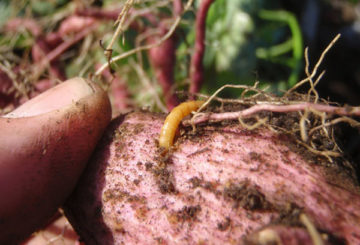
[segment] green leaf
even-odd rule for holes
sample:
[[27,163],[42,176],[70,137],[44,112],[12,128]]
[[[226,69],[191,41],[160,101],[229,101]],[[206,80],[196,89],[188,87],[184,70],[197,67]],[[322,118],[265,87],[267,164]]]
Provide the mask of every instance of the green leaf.
[[0,28],[6,23],[11,15],[12,9],[10,5],[9,5],[7,1],[1,1],[0,4]]

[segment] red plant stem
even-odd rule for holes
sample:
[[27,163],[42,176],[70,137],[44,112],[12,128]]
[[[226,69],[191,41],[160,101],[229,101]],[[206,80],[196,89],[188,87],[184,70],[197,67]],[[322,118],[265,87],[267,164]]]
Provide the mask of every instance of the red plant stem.
[[5,27],[4,25],[5,31],[18,31],[20,27],[21,28],[25,28],[35,37],[36,37],[40,36],[42,32],[42,28],[41,27],[34,19],[28,18],[15,18],[6,22]]
[[47,54],[45,62],[48,62],[53,60],[57,58],[64,52],[73,45],[82,39],[96,28],[97,28],[97,25],[93,25],[88,28],[85,29],[74,36],[74,38],[67,40],[62,43],[54,49],[49,53]]
[[99,19],[104,19],[117,20],[120,12],[121,12],[121,9],[109,10],[105,10],[98,8],[85,8],[87,9],[76,10],[76,15],[89,17],[93,17]]
[[[40,37],[36,42],[33,47],[32,50],[32,57],[35,64],[39,62],[40,62],[40,64],[48,52],[49,53],[53,45],[50,45],[48,41],[47,42],[47,37]],[[49,71],[50,75],[61,80],[65,80],[66,78],[65,72],[62,69],[59,61],[55,59],[48,63],[50,63]],[[62,39],[59,35],[56,36],[58,36],[57,40],[53,39],[53,44],[57,44],[61,43]],[[50,36],[54,36],[56,35],[52,35]]]
[[93,25],[89,27],[78,33],[71,39],[65,41],[58,46],[47,54],[39,63],[38,67],[35,73],[35,77],[36,77],[41,74],[46,67],[49,63],[57,58],[69,48],[76,43],[82,39],[96,28],[97,28],[97,25]]
[[183,0],[173,0],[173,11],[174,17],[181,15],[183,10],[182,1]]
[[[167,108],[169,111],[178,105],[178,100],[175,94],[172,89],[174,84],[174,68],[176,60],[175,54],[176,46],[176,41],[174,35],[168,39],[164,41],[161,45],[153,48],[148,51],[149,55],[149,59],[152,65],[155,72],[156,77],[159,83],[162,88]],[[157,40],[153,38],[148,38],[147,42],[150,43],[156,42]],[[164,33],[168,30],[160,24],[158,28],[162,28],[162,32]]]
[[195,26],[196,30],[194,53],[192,57],[190,68],[190,76],[191,82],[189,90],[190,93],[198,93],[200,89],[203,82],[204,73],[203,62],[203,58],[205,50],[205,43],[206,21],[207,13],[210,6],[215,0],[202,0],[199,9],[197,13]]
[[[112,20],[117,21],[118,17],[121,12],[121,8],[112,10],[105,10],[98,8],[87,8],[80,10],[76,10],[76,15],[86,17],[91,17],[95,18],[99,20]],[[129,12],[130,15],[137,15],[142,16],[149,20],[152,23],[154,23],[151,19],[153,15],[150,10],[146,11],[145,10],[141,11],[130,9]],[[130,28],[138,31],[141,32],[143,31],[144,27],[136,21],[132,21],[129,25],[130,25]],[[155,22],[156,23],[157,23],[158,19],[154,18]],[[131,19],[131,17],[128,18]]]
[[[215,121],[230,120],[249,117],[261,111],[282,112],[290,112],[310,110],[345,116],[360,116],[360,107],[341,107],[333,106],[322,104],[317,104],[307,102],[303,103],[288,105],[279,105],[265,104],[255,105],[249,108],[245,109],[241,111],[220,113],[206,113],[195,118],[194,121],[195,124],[211,120],[211,121]],[[190,124],[190,120],[183,123],[187,125]]]

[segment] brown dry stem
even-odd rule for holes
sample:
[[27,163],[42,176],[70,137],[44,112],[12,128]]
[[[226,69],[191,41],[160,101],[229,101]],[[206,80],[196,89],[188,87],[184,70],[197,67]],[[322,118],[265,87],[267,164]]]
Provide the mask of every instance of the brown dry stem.
[[116,30],[112,37],[112,38],[105,51],[104,52],[105,56],[110,60],[112,55],[112,48],[114,44],[116,39],[124,30],[123,25],[127,16],[128,16],[129,11],[134,4],[134,1],[136,0],[127,0],[124,5],[119,15],[117,21],[116,19],[115,25],[118,23],[117,29]]
[[139,82],[140,80],[143,84],[143,87],[147,89],[152,95],[158,108],[163,112],[167,112],[167,109],[164,104],[161,100],[157,91],[151,80],[143,69],[138,63],[131,61],[130,64],[136,72],[139,77]]
[[[166,34],[159,39],[158,41],[151,44],[146,45],[138,47],[134,49],[130,50],[112,58],[111,59],[110,61],[104,64],[95,72],[95,76],[97,76],[101,74],[107,67],[113,63],[129,56],[138,52],[151,49],[152,48],[159,46],[166,40],[171,37],[175,30],[179,24],[182,18],[182,15],[178,15],[175,19],[173,23]],[[184,8],[183,14],[189,10],[194,0],[188,0],[188,1]]]

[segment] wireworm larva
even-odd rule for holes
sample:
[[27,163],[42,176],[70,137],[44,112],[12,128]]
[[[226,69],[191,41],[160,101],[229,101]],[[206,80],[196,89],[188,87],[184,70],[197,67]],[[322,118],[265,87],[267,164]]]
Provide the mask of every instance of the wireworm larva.
[[168,149],[173,145],[173,142],[177,128],[182,119],[188,115],[193,111],[197,110],[205,101],[188,101],[190,102],[186,102],[182,103],[173,109],[170,113],[166,118],[163,126],[160,133],[159,142],[159,146]]

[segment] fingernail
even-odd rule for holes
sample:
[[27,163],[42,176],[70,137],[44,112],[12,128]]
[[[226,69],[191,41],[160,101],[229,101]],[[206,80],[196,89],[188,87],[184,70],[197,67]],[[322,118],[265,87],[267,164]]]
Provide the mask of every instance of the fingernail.
[[72,78],[50,89],[28,101],[13,111],[3,116],[4,117],[11,118],[28,117],[46,113],[51,111],[70,106],[79,100],[85,97],[94,93],[94,90],[90,82],[82,78]]

